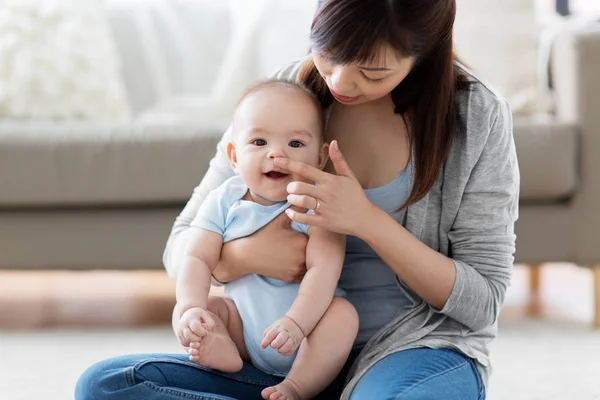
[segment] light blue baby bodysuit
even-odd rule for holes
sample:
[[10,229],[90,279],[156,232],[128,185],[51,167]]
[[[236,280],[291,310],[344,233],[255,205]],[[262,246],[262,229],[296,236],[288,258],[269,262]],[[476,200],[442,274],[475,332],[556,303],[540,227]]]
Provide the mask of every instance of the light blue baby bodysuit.
[[[244,340],[253,364],[258,368],[270,374],[283,377],[287,375],[295,359],[295,355],[284,357],[270,347],[262,349],[260,345],[264,331],[275,321],[286,315],[298,293],[299,283],[293,284],[255,274],[250,274],[225,285],[225,296],[235,302],[243,323]],[[236,174],[210,193],[202,204],[191,226],[215,232],[223,236],[224,243],[253,234],[292,205],[284,201],[271,206],[264,206],[251,201],[241,200],[249,190],[242,178]],[[292,221],[291,226],[294,230],[307,234],[308,226]],[[336,289],[336,296],[343,296],[344,292],[340,289]],[[273,243],[273,249],[277,247],[278,243]]]

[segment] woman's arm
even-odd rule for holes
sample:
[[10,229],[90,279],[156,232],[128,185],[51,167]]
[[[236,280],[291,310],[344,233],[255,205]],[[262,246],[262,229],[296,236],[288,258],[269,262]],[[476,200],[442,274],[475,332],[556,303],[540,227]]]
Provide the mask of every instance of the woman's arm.
[[[223,247],[220,260],[216,268],[213,272],[213,276],[220,282],[224,283],[232,281],[250,273],[255,273],[288,282],[299,282],[306,272],[305,260],[306,256],[307,236],[291,229],[289,217],[282,213],[271,222],[249,237],[242,238],[228,242]],[[272,243],[285,243],[285,246],[279,246],[275,249]]]
[[495,107],[487,107],[488,115],[479,115],[478,119],[490,124],[472,131],[473,137],[467,145],[470,153],[463,156],[463,167],[468,174],[463,188],[452,188],[461,192],[460,205],[452,227],[448,234],[450,259],[422,243],[388,215],[369,201],[355,176],[340,152],[336,140],[330,144],[330,156],[337,175],[330,174],[290,159],[276,158],[274,164],[292,173],[296,173],[318,184],[314,185],[297,182],[290,184],[288,201],[299,207],[312,207],[317,199],[318,211],[313,215],[286,210],[289,217],[298,223],[322,227],[328,230],[356,236],[367,242],[398,276],[406,284],[434,308],[474,330],[479,330],[496,322],[511,276],[515,243],[514,226],[518,213],[519,172],[512,131],[512,117],[508,103],[499,101]]
[[518,213],[519,173],[512,132],[512,121],[509,107],[505,103],[496,112],[485,146],[472,171],[464,191],[459,210],[449,235],[451,259],[426,246],[381,210],[372,212],[372,216],[361,236],[397,274],[407,285],[432,306],[459,322],[476,331],[493,324],[497,319],[511,275],[514,259],[515,243],[514,226]]
[[451,259],[432,249],[417,239],[401,225],[381,209],[374,207],[370,220],[361,237],[406,284],[428,303],[441,310],[448,300],[452,291],[456,276],[455,266]]

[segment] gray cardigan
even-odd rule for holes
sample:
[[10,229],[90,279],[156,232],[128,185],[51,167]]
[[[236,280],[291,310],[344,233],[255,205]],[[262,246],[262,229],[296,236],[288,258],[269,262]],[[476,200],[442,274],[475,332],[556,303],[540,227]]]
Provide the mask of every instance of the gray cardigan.
[[[431,248],[451,258],[456,265],[456,277],[452,292],[444,308],[440,311],[428,304],[398,279],[399,285],[413,302],[413,306],[401,310],[392,322],[384,327],[369,340],[354,365],[342,399],[348,399],[356,383],[369,368],[387,355],[410,348],[423,347],[454,349],[476,360],[483,382],[487,386],[490,370],[488,345],[496,337],[498,316],[511,278],[515,245],[514,224],[518,215],[519,172],[512,131],[512,116],[508,102],[483,83],[477,80],[470,90],[458,92],[457,102],[464,129],[456,136],[446,163],[441,167],[438,180],[426,197],[407,208],[406,229]],[[209,169],[174,225],[164,253],[163,261],[171,277],[175,278],[187,236],[189,225],[207,194],[233,174],[224,149],[231,135],[228,129],[218,146],[216,156],[211,160]],[[277,77],[295,80],[302,62],[295,62],[277,72]]]

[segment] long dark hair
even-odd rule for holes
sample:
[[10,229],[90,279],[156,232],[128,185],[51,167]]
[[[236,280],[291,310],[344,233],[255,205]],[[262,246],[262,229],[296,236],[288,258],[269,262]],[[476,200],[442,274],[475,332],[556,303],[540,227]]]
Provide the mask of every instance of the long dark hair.
[[[327,51],[329,59],[340,65],[372,61],[380,44],[388,43],[403,56],[415,58],[415,63],[410,73],[391,93],[396,112],[404,117],[408,127],[410,143],[414,153],[413,165],[415,176],[412,192],[403,207],[413,204],[425,196],[437,180],[439,170],[447,157],[460,122],[455,101],[456,92],[467,88],[471,82],[468,76],[458,65],[453,49],[453,28],[456,11],[456,0],[320,0],[311,28],[312,50],[317,53]],[[316,93],[324,107],[330,106],[334,99],[311,59],[302,66],[298,79]]]

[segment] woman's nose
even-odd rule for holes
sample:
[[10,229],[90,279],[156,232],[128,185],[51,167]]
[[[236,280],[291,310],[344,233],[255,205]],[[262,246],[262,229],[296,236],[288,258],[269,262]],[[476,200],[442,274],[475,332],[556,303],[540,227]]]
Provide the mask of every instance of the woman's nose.
[[332,71],[330,77],[332,88],[338,93],[342,95],[352,95],[352,91],[354,90],[354,84],[349,73],[350,72],[346,66],[337,66],[332,68]]

